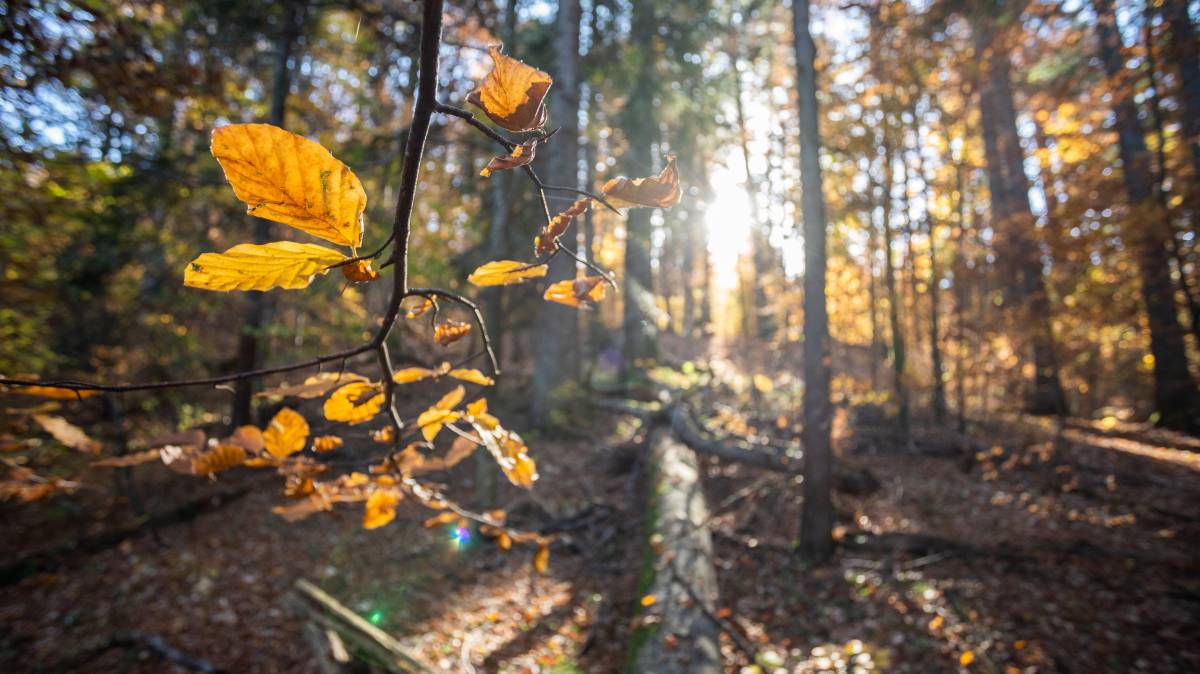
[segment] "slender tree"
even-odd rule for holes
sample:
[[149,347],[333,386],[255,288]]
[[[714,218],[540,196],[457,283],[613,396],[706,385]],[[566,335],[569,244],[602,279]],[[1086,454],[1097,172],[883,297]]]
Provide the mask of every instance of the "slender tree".
[[820,163],[820,138],[815,65],[815,46],[810,30],[810,8],[808,0],[793,0],[793,27],[800,134],[802,206],[805,259],[804,290],[804,430],[805,464],[804,503],[801,518],[800,553],[808,561],[818,563],[827,560],[833,552],[831,485],[832,474],[830,381],[829,368],[830,349],[826,297],[826,219]]

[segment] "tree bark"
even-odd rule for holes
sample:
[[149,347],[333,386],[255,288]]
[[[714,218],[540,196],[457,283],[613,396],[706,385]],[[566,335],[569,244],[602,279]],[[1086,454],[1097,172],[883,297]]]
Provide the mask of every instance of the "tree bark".
[[891,221],[892,205],[892,187],[894,182],[893,151],[887,126],[889,122],[885,120],[883,134],[884,168],[883,198],[882,207],[885,288],[889,305],[889,324],[891,335],[891,357],[893,373],[893,388],[896,398],[899,425],[903,436],[907,440],[909,436],[910,415],[908,390],[906,379],[906,356],[904,336],[899,314],[899,299],[896,284],[896,269],[893,254],[894,234]]
[[1034,369],[1034,378],[1025,400],[1026,411],[1035,414],[1066,413],[1066,406],[1055,361],[1050,306],[1045,284],[1040,247],[1031,235],[1035,223],[1028,197],[1028,179],[1024,171],[1024,155],[1020,143],[1010,73],[1009,55],[1002,35],[995,35],[996,27],[977,22],[972,26],[978,57],[986,62],[986,71],[980,80],[980,110],[990,191],[992,195],[996,235],[996,250],[1006,277],[1014,280],[1005,289],[1011,308],[1021,316],[1012,325],[1033,327],[1030,339]]
[[[579,182],[579,41],[581,12],[578,0],[564,0],[559,3],[555,22],[554,45],[556,61],[550,106],[558,132],[548,147],[550,151],[546,179],[551,183],[576,187]],[[533,394],[531,404],[532,422],[539,427],[547,427],[556,408],[561,402],[561,387],[574,377],[578,360],[575,353],[578,330],[576,310],[553,302],[541,302],[535,322],[535,332],[538,336],[533,379]],[[546,281],[550,283],[576,277],[576,263],[570,256],[560,254],[552,260]],[[562,239],[563,244],[576,253],[578,227],[574,227]]]
[[1169,58],[1177,70],[1180,84],[1179,97],[1183,113],[1182,120],[1185,138],[1190,147],[1194,169],[1193,180],[1200,181],[1200,48],[1197,44],[1197,34],[1188,12],[1188,0],[1164,0],[1162,11],[1169,30]]
[[829,373],[830,346],[826,308],[826,217],[819,155],[821,147],[815,66],[815,46],[809,27],[809,0],[793,0],[793,29],[800,130],[802,205],[805,259],[804,296],[804,419],[803,442],[805,449],[804,500],[801,518],[800,553],[808,562],[819,563],[826,561],[833,552],[831,486],[832,481],[830,380]]
[[1175,287],[1169,275],[1170,260],[1166,244],[1171,229],[1154,202],[1149,153],[1139,119],[1133,90],[1126,81],[1126,67],[1121,40],[1111,0],[1092,0],[1098,18],[1099,53],[1112,88],[1122,172],[1130,208],[1127,241],[1136,252],[1140,275],[1142,297],[1147,313],[1154,367],[1154,392],[1159,425],[1182,430],[1200,430],[1200,395],[1189,371],[1184,338],[1174,297]]
[[[289,0],[283,3],[283,14],[280,20],[280,28],[276,41],[276,58],[272,80],[272,100],[267,122],[281,128],[285,125],[287,99],[291,83],[291,69],[290,65],[295,43],[300,33],[307,9],[307,0]],[[239,336],[234,370],[241,372],[257,369],[263,359],[260,354],[263,326],[269,311],[267,294],[262,292],[251,292],[247,298],[248,302]],[[251,406],[255,383],[254,379],[242,379],[235,382],[231,418],[233,428],[251,423]],[[265,243],[271,239],[272,223],[266,219],[255,218],[254,240],[257,244]]]

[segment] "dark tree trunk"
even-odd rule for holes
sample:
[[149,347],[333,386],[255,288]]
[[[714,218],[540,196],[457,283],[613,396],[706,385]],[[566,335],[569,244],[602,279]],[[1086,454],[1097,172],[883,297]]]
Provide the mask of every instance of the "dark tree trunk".
[[804,500],[801,518],[800,553],[808,561],[818,563],[826,561],[833,552],[832,526],[833,512],[831,500],[832,459],[830,443],[831,419],[829,360],[830,350],[826,301],[826,219],[820,163],[820,139],[815,66],[815,46],[809,28],[809,0],[793,0],[793,29],[797,76],[801,158],[802,207],[805,257],[804,300],[804,422],[803,441],[805,449]]
[[[307,7],[304,0],[290,0],[283,3],[283,14],[280,20],[280,28],[276,41],[276,58],[272,80],[272,100],[267,122],[278,127],[285,127],[286,104],[291,82],[291,68],[290,63],[296,41],[300,33]],[[239,335],[235,365],[235,371],[245,371],[257,369],[262,361],[261,348],[263,326],[269,313],[268,296],[261,292],[251,292],[249,296],[241,331]],[[234,427],[252,423],[251,406],[255,383],[255,379],[242,379],[235,382],[231,418]],[[255,222],[254,239],[256,243],[265,243],[271,239],[272,222],[256,217]]]
[[1180,83],[1179,96],[1183,113],[1182,119],[1185,137],[1191,149],[1195,180],[1200,180],[1200,49],[1197,45],[1197,34],[1188,14],[1188,0],[1164,0],[1162,12],[1169,31],[1169,59],[1176,67]]
[[885,261],[884,280],[889,306],[889,324],[891,335],[891,357],[893,373],[893,388],[896,399],[899,426],[905,439],[909,437],[910,407],[906,376],[906,356],[904,336],[899,313],[899,295],[897,291],[896,268],[893,256],[894,231],[891,220],[892,212],[892,188],[895,180],[893,164],[895,158],[890,140],[889,130],[887,126],[890,122],[885,119],[883,135],[884,167],[883,201],[882,206],[884,261]]
[[1143,301],[1147,312],[1154,366],[1154,392],[1159,424],[1184,431],[1200,429],[1200,397],[1189,371],[1183,332],[1179,322],[1174,285],[1170,277],[1170,257],[1166,246],[1171,229],[1154,202],[1150,159],[1132,90],[1126,81],[1126,66],[1111,0],[1094,0],[1093,5],[1098,16],[1099,53],[1114,92],[1114,109],[1123,177],[1130,208],[1127,242],[1136,252],[1139,268]]

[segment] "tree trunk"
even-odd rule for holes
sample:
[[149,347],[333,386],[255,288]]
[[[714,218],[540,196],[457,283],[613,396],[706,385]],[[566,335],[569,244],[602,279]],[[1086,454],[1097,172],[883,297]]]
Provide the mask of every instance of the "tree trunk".
[[1024,156],[1019,137],[1011,83],[1009,57],[1002,36],[993,35],[994,27],[977,25],[973,26],[977,52],[986,62],[987,70],[980,83],[980,109],[988,176],[995,218],[996,251],[1005,277],[1014,280],[1005,288],[1011,307],[1020,315],[1011,325],[1032,327],[1031,343],[1034,368],[1034,380],[1025,400],[1026,411],[1035,414],[1065,413],[1066,407],[1055,362],[1051,318],[1051,309],[1046,291],[1040,248],[1031,236],[1035,223],[1028,197],[1028,180],[1024,171]]
[[932,371],[931,375],[933,388],[932,409],[935,421],[941,424],[947,415],[943,365],[940,340],[940,284],[941,280],[937,256],[936,227],[930,208],[933,192],[928,177],[925,172],[925,165],[918,136],[917,151],[917,172],[922,182],[923,190],[923,205],[925,232],[929,240],[930,277],[928,291],[930,302],[930,354]]
[[[626,227],[625,266],[623,297],[623,369],[627,377],[636,373],[638,361],[656,356],[657,326],[655,314],[651,257],[651,209],[635,208],[629,211]],[[654,14],[654,5],[646,0],[639,0],[633,4],[633,42],[639,62],[635,84],[622,113],[622,125],[626,130],[628,145],[624,159],[625,170],[630,176],[649,175],[652,169],[652,143],[657,131],[654,101],[655,77],[654,48],[656,20]]]
[[1112,88],[1122,172],[1130,208],[1127,241],[1136,252],[1139,268],[1143,301],[1147,312],[1154,366],[1154,389],[1159,425],[1182,430],[1200,430],[1200,395],[1189,372],[1184,340],[1174,296],[1175,288],[1169,275],[1170,261],[1166,243],[1171,229],[1154,202],[1150,170],[1150,156],[1139,120],[1132,87],[1127,86],[1122,45],[1111,0],[1094,0],[1093,5],[1098,16],[1099,55],[1104,64]]
[[1162,9],[1169,31],[1169,58],[1178,71],[1180,86],[1178,95],[1183,112],[1182,119],[1184,134],[1191,151],[1194,168],[1193,181],[1200,181],[1200,49],[1197,45],[1196,32],[1188,13],[1189,0],[1164,0]]
[[826,302],[826,219],[820,163],[820,139],[815,66],[815,45],[809,29],[809,0],[793,0],[793,31],[796,62],[801,154],[801,174],[805,260],[804,295],[804,401],[803,444],[805,448],[804,500],[801,518],[800,553],[808,561],[818,563],[826,561],[833,552],[831,490],[832,460],[830,443],[831,419],[829,363],[830,351]]
[[[280,28],[276,41],[276,58],[272,80],[272,100],[267,122],[278,127],[285,127],[286,104],[291,82],[290,62],[295,43],[300,33],[307,7],[305,0],[290,0],[283,3],[283,14],[280,20]],[[239,335],[235,365],[235,371],[248,371],[258,368],[262,359],[260,354],[261,334],[269,310],[267,293],[251,292],[247,299],[248,303]],[[252,423],[251,406],[255,383],[255,379],[245,378],[235,382],[231,418],[233,427]],[[254,239],[256,243],[265,243],[270,240],[272,226],[270,221],[256,217],[255,222]]]
[[[578,0],[564,0],[559,3],[555,22],[554,45],[556,56],[555,85],[551,90],[550,108],[555,116],[554,123],[559,130],[548,148],[550,152],[546,179],[553,184],[578,186],[579,145],[579,34],[581,13]],[[538,336],[538,347],[535,351],[535,363],[531,409],[533,423],[539,427],[547,427],[555,407],[560,403],[561,387],[571,379],[576,370],[577,311],[554,302],[540,302],[535,323],[535,332]],[[560,254],[551,261],[546,283],[575,278],[577,263],[569,256]],[[577,252],[577,226],[562,237],[562,244]]]
[[889,323],[891,334],[891,357],[893,372],[893,387],[896,399],[899,425],[904,438],[908,440],[910,416],[906,372],[905,342],[899,314],[899,300],[896,284],[895,263],[893,257],[894,236],[891,219],[892,205],[892,187],[894,182],[893,151],[887,126],[889,122],[885,121],[883,135],[884,165],[884,176],[882,209],[885,286],[889,304]]

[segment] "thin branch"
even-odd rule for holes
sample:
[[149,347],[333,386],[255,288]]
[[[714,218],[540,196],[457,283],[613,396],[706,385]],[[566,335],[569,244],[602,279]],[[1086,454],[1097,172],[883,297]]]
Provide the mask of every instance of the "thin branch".
[[492,368],[493,376],[499,376],[500,372],[499,364],[494,352],[491,339],[486,327],[481,311],[475,303],[461,295],[440,289],[430,288],[414,288],[407,291],[406,296],[420,296],[430,298],[434,296],[440,296],[458,303],[466,307],[472,312]]
[[581,264],[594,271],[598,274],[613,288],[615,292],[619,292],[619,287],[615,280],[611,277],[610,273],[586,259],[581,257],[562,244],[559,240],[556,239],[556,251],[561,251],[565,253]]

